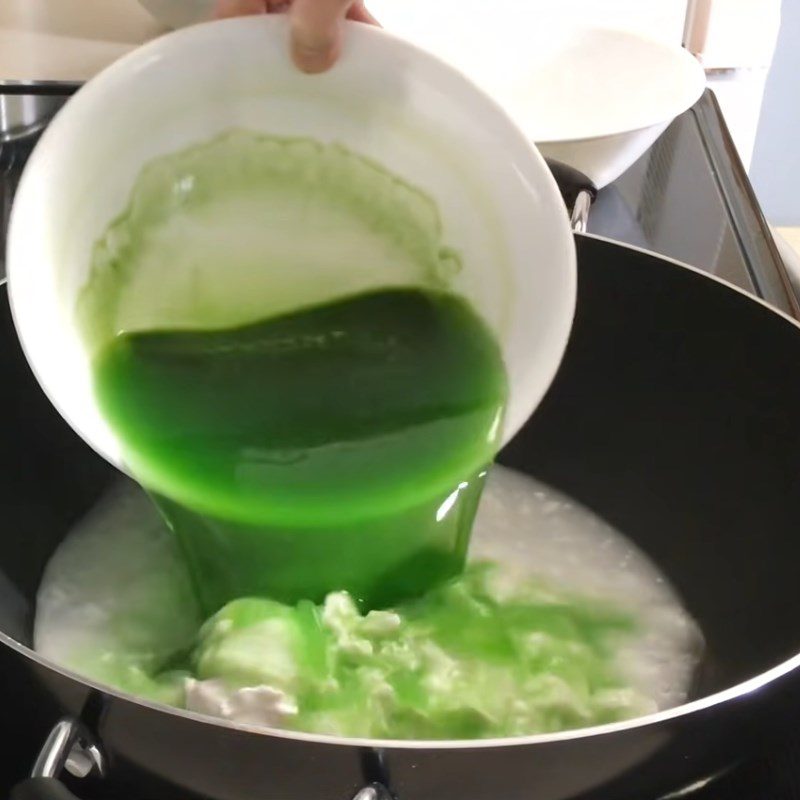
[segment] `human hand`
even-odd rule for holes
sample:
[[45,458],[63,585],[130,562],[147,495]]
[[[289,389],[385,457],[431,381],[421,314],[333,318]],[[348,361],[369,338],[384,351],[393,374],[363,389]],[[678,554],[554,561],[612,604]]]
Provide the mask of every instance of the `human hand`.
[[331,67],[338,57],[341,47],[341,23],[345,18],[371,24],[378,24],[377,20],[367,11],[362,0],[261,0],[216,0],[216,14],[218,18],[266,13],[289,12],[291,24],[291,51],[294,62],[302,70],[309,73],[323,72]]

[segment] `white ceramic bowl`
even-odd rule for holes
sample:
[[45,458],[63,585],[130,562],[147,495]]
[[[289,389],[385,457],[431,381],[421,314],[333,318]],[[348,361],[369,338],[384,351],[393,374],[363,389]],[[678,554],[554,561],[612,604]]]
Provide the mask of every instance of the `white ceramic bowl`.
[[496,0],[481,15],[461,0],[370,0],[369,6],[387,27],[458,67],[506,107],[543,153],[585,172],[600,188],[616,178],[641,156],[676,116],[686,110],[700,97],[706,83],[702,67],[685,49],[630,32],[582,25],[547,13],[541,4],[519,0]]
[[513,88],[512,110],[545,155],[562,161],[580,170],[600,188],[615,180],[649,148],[673,120],[697,101],[705,88],[705,74],[699,62],[681,47],[669,45],[628,32],[574,27],[564,30],[554,38],[552,48],[525,80],[520,80]]
[[140,4],[159,22],[166,27],[175,29],[209,20],[213,12],[214,0],[139,0]]
[[123,468],[119,443],[96,406],[87,347],[76,326],[76,298],[87,279],[93,244],[125,207],[136,177],[147,162],[235,127],[336,141],[370,158],[429,193],[439,205],[444,242],[460,252],[464,263],[451,288],[468,298],[498,336],[509,372],[511,393],[503,435],[507,441],[534,410],[554,377],[569,335],[575,302],[576,274],[574,243],[560,194],[541,156],[499,107],[452,67],[379,29],[353,23],[348,25],[344,55],[333,69],[322,76],[307,76],[294,69],[288,55],[288,24],[282,16],[260,16],[192,26],[149,43],[111,66],[77,93],[49,127],[27,163],[10,220],[7,267],[11,303],[18,334],[36,376],[54,404],[84,439],[113,463]]

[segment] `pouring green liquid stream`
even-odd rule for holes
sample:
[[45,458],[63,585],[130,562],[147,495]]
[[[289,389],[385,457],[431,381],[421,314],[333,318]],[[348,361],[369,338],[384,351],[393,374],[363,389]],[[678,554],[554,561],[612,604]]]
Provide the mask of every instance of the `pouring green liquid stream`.
[[415,290],[388,290],[345,299],[231,330],[122,334],[101,351],[96,363],[96,384],[101,407],[122,440],[128,465],[146,486],[157,489],[160,504],[187,547],[206,607],[246,594],[261,594],[291,601],[306,597],[320,601],[328,591],[345,588],[369,606],[382,605],[424,589],[461,569],[482,479],[476,474],[494,457],[506,391],[506,377],[499,349],[477,314],[456,296]]
[[210,613],[243,594],[266,596],[290,603],[306,598],[319,602],[331,591],[347,590],[365,607],[379,607],[420,593],[462,570],[484,472],[498,448],[508,384],[499,346],[483,320],[448,284],[459,267],[459,257],[442,243],[438,212],[431,198],[380,167],[336,145],[235,132],[151,163],[136,182],[129,207],[100,240],[78,313],[94,353],[95,387],[101,410],[116,433],[128,468],[152,495],[182,543],[204,611]]

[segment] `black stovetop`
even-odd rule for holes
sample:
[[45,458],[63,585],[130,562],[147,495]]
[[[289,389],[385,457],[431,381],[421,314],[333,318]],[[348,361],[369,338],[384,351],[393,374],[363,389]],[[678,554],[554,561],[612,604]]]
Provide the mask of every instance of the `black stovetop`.
[[[791,289],[787,274],[712,93],[708,90],[694,107],[679,117],[640,160],[616,182],[601,191],[589,216],[589,232],[650,250],[691,265],[722,278],[763,299],[800,320],[800,306]],[[800,800],[800,731],[797,735],[769,747],[769,752],[758,753],[725,776],[708,783],[687,787],[657,800],[671,800],[686,797],[695,800]],[[4,275],[5,230],[11,203],[23,167],[44,126],[40,123],[6,138],[2,132],[4,96],[68,96],[78,87],[73,84],[0,84],[0,281]]]

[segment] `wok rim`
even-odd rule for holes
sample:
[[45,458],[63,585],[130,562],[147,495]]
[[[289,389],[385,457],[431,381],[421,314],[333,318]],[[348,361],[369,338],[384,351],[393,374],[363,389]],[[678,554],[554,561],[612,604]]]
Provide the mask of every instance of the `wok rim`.
[[[385,739],[335,736],[240,723],[213,717],[151,701],[83,676],[52,661],[0,631],[0,643],[42,667],[80,685],[153,712],[233,732],[319,745],[408,751],[429,750],[436,751],[489,750],[557,743],[635,731],[685,717],[748,695],[773,683],[800,667],[800,651],[772,667],[730,687],[662,711],[622,721],[551,733],[499,738],[449,740],[399,739]],[[592,233],[581,233],[576,236],[598,241],[648,256],[716,283],[759,305],[800,330],[800,321],[758,297],[725,279],[688,264],[650,250]],[[4,276],[0,281],[0,288],[7,283]]]

